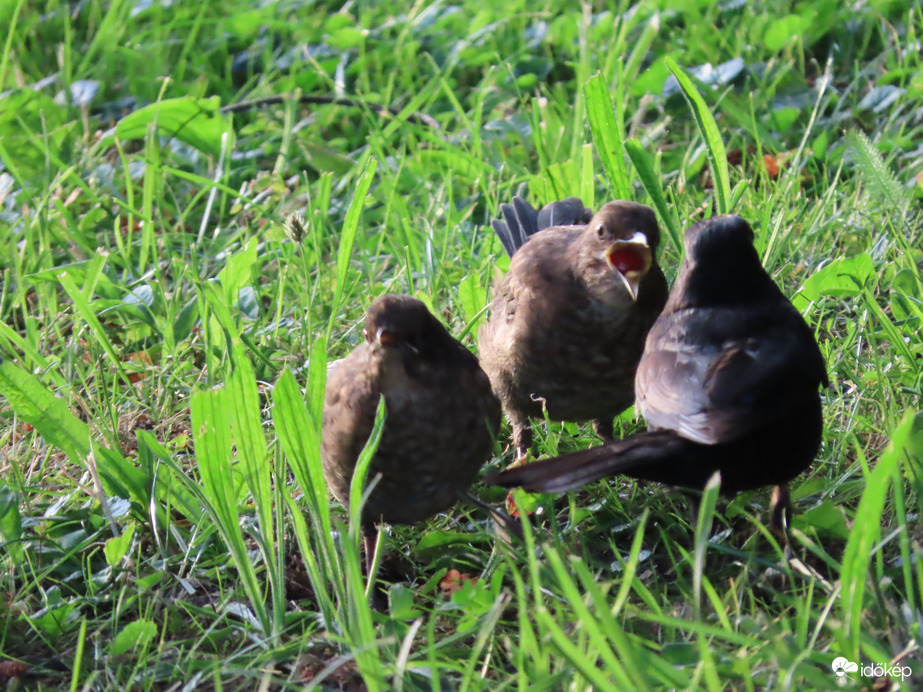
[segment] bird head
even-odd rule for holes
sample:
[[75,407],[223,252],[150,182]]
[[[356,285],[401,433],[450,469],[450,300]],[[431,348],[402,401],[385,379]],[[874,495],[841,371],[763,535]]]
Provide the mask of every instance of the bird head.
[[409,296],[399,295],[387,295],[374,302],[367,312],[363,334],[366,341],[373,350],[386,356],[397,355],[405,359],[425,359],[439,353],[449,344],[455,344],[454,340],[441,323],[432,314],[423,302]]
[[747,222],[738,215],[722,215],[709,218],[694,224],[685,231],[684,243],[686,257],[696,264],[716,262],[728,257],[729,263],[735,263],[753,258],[756,254],[753,244],[755,235]]
[[637,300],[641,282],[653,264],[655,251],[659,242],[659,231],[653,210],[644,205],[620,200],[607,203],[593,216],[586,228],[582,245],[583,263],[593,265],[595,269],[596,281],[611,285],[614,280],[621,291],[625,289],[633,302]]
[[691,307],[738,305],[772,299],[782,295],[778,288],[763,268],[754,243],[754,232],[745,220],[735,215],[721,215],[699,221],[686,230],[684,238],[685,254],[664,312],[669,313]]

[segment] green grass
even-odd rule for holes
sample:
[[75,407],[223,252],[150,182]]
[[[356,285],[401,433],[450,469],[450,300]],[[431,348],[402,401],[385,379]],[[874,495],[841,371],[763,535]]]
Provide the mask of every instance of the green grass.
[[[692,3],[657,0],[613,11],[574,2],[467,7],[438,3],[350,3],[346,11],[305,3],[67,3],[0,1],[0,163],[0,624],[0,682],[16,672],[22,688],[52,689],[319,689],[418,690],[825,690],[837,687],[829,664],[840,655],[864,665],[896,661],[914,671],[899,689],[921,686],[923,453],[921,221],[923,14],[913,2]],[[355,347],[364,310],[380,294],[405,291],[424,299],[473,350],[491,282],[508,264],[488,225],[499,204],[522,190],[537,202],[578,193],[591,206],[621,194],[656,207],[664,233],[659,260],[671,280],[678,266],[681,229],[717,208],[750,220],[764,264],[815,329],[833,384],[824,394],[825,442],[811,471],[794,482],[793,564],[766,528],[766,491],[702,505],[696,519],[676,491],[616,478],[561,498],[518,496],[534,513],[523,544],[506,545],[481,511],[464,506],[415,527],[393,527],[379,552],[403,555],[415,577],[390,585],[388,613],[370,611],[356,526],[325,492],[317,446],[327,363]],[[294,94],[344,95],[397,110],[287,102],[234,113],[219,110],[240,100]],[[586,425],[536,425],[538,452],[544,455],[597,443]],[[741,58],[744,68],[731,82],[713,85],[693,67]],[[99,86],[90,103],[62,97],[83,79]],[[450,568],[470,577],[450,596],[439,587]],[[491,468],[511,460],[504,428]],[[874,681],[858,671],[844,689],[870,689]],[[625,435],[641,427],[629,411],[619,421]],[[503,493],[478,486],[481,498],[500,503]]]

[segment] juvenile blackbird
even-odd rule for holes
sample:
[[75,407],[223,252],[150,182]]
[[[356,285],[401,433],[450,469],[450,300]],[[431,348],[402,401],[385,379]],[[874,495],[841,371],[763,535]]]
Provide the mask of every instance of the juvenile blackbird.
[[377,300],[367,311],[364,328],[365,341],[337,365],[327,382],[322,428],[322,455],[325,479],[337,501],[348,506],[350,485],[358,457],[371,433],[380,396],[385,396],[386,418],[380,442],[369,469],[368,481],[381,474],[364,507],[362,520],[368,560],[376,521],[398,524],[415,523],[447,509],[469,488],[482,464],[489,458],[500,420],[500,405],[475,357],[451,335],[420,301],[408,296],[389,295]]
[[481,361],[513,427],[513,439],[519,458],[525,456],[533,441],[529,418],[542,416],[543,403],[551,420],[594,421],[594,429],[604,439],[612,439],[613,418],[632,404],[634,376],[648,331],[663,307],[669,291],[655,255],[661,237],[654,214],[648,206],[625,201],[609,202],[593,215],[577,197],[551,203],[538,211],[516,196],[512,205],[500,206],[505,222],[493,221],[494,228],[512,259],[508,273],[495,285],[490,317],[478,333]]
[[823,425],[819,385],[828,386],[825,362],[810,328],[761,266],[749,225],[737,215],[714,217],[691,226],[685,233],[685,257],[665,309],[649,333],[635,380],[636,401],[651,430],[591,449],[532,464],[488,477],[486,482],[504,486],[520,486],[535,492],[564,492],[613,473],[701,490],[715,471],[721,471],[721,490],[725,495],[769,485],[776,486],[772,500],[772,525],[780,530],[791,513],[787,483],[809,466],[820,446]]

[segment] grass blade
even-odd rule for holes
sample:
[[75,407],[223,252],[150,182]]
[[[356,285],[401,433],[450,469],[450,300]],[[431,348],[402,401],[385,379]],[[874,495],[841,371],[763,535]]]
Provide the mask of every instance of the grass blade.
[[613,197],[617,199],[631,199],[631,192],[624,157],[624,124],[622,116],[622,103],[613,106],[606,82],[601,74],[596,74],[585,83],[583,89],[586,102],[587,113],[594,142],[601,161],[608,177]]
[[295,478],[305,494],[310,508],[320,519],[324,532],[328,535],[332,530],[327,491],[320,456],[320,440],[319,427],[305,406],[294,377],[290,371],[286,370],[276,383],[272,393],[273,405],[273,418],[281,446]]
[[709,480],[702,494],[698,510],[698,515],[694,543],[693,584],[695,613],[697,618],[701,619],[702,586],[706,554],[720,488],[720,473],[716,471]]
[[[615,654],[602,630],[601,624],[584,601],[585,595],[581,593],[565,566],[557,550],[549,547],[546,551],[545,556],[556,577],[563,594],[576,615],[582,629],[586,632],[593,647],[614,679],[620,689],[639,689],[637,671],[627,669],[632,657],[624,657],[624,649],[620,647],[621,658]],[[625,645],[624,634],[611,617],[607,623],[610,627],[610,635],[617,630],[616,644]],[[594,582],[588,575],[584,575],[583,584],[585,590]],[[596,601],[604,600],[600,593],[596,593]],[[579,562],[570,566],[579,569]]]
[[681,257],[683,253],[682,235],[679,221],[674,210],[668,205],[664,196],[659,177],[656,172],[646,152],[637,140],[632,139],[625,142],[625,149],[646,191],[653,201],[654,206],[666,228],[670,240]]
[[[8,401],[10,406],[23,421],[33,426],[48,443],[62,450],[71,462],[85,468],[91,451],[90,427],[71,413],[66,403],[54,395],[36,377],[9,362],[0,362],[0,392]],[[117,451],[96,445],[98,470],[108,493],[131,499],[140,516],[146,517],[149,503],[149,480],[143,471],[128,461]]]
[[242,500],[239,475],[234,473],[232,462],[231,422],[236,404],[225,388],[206,391],[199,391],[192,395],[191,415],[197,462],[202,480],[202,487],[208,502],[207,507],[239,573],[242,587],[250,602],[264,633],[268,635],[272,630],[272,621],[265,604],[262,587],[249,554],[240,524],[238,502]]
[[377,165],[377,161],[369,156],[366,160],[365,166],[356,184],[353,197],[345,217],[336,260],[336,280],[327,335],[328,341],[332,331],[333,325],[339,314],[339,308],[345,292],[347,276],[357,233],[361,212],[367,200],[369,191],[374,178]]
[[914,417],[912,413],[907,413],[894,432],[890,443],[867,478],[865,488],[855,515],[852,532],[845,548],[841,576],[841,605],[848,641],[841,642],[839,653],[853,660],[858,656],[862,621],[863,602],[869,565],[881,534],[882,518],[885,502],[896,469],[910,441],[913,428]]
[[677,80],[695,119],[698,129],[706,144],[713,183],[716,205],[718,214],[731,213],[731,193],[727,154],[717,124],[706,103],[694,84],[691,77],[668,56],[666,64]]
[[370,464],[380,441],[386,417],[386,407],[383,395],[379,401],[374,424],[369,438],[357,461],[351,482],[350,491],[350,534],[354,536],[361,525],[361,515],[363,495],[366,491],[366,481]]

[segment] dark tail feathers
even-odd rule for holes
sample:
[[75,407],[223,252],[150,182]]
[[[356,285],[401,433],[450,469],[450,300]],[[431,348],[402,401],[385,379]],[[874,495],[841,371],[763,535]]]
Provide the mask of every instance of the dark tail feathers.
[[515,195],[511,204],[501,204],[500,210],[504,220],[493,220],[492,225],[503,246],[510,256],[527,241],[529,237],[541,230],[555,226],[587,224],[592,216],[592,211],[586,208],[579,198],[571,197],[561,201],[551,202],[538,211],[522,198]]
[[702,488],[717,467],[708,447],[682,438],[672,431],[649,431],[597,447],[531,463],[488,476],[484,479],[487,484],[508,487],[521,487],[530,492],[561,493],[577,488],[609,475],[624,474],[637,479],[656,481],[680,487]]

